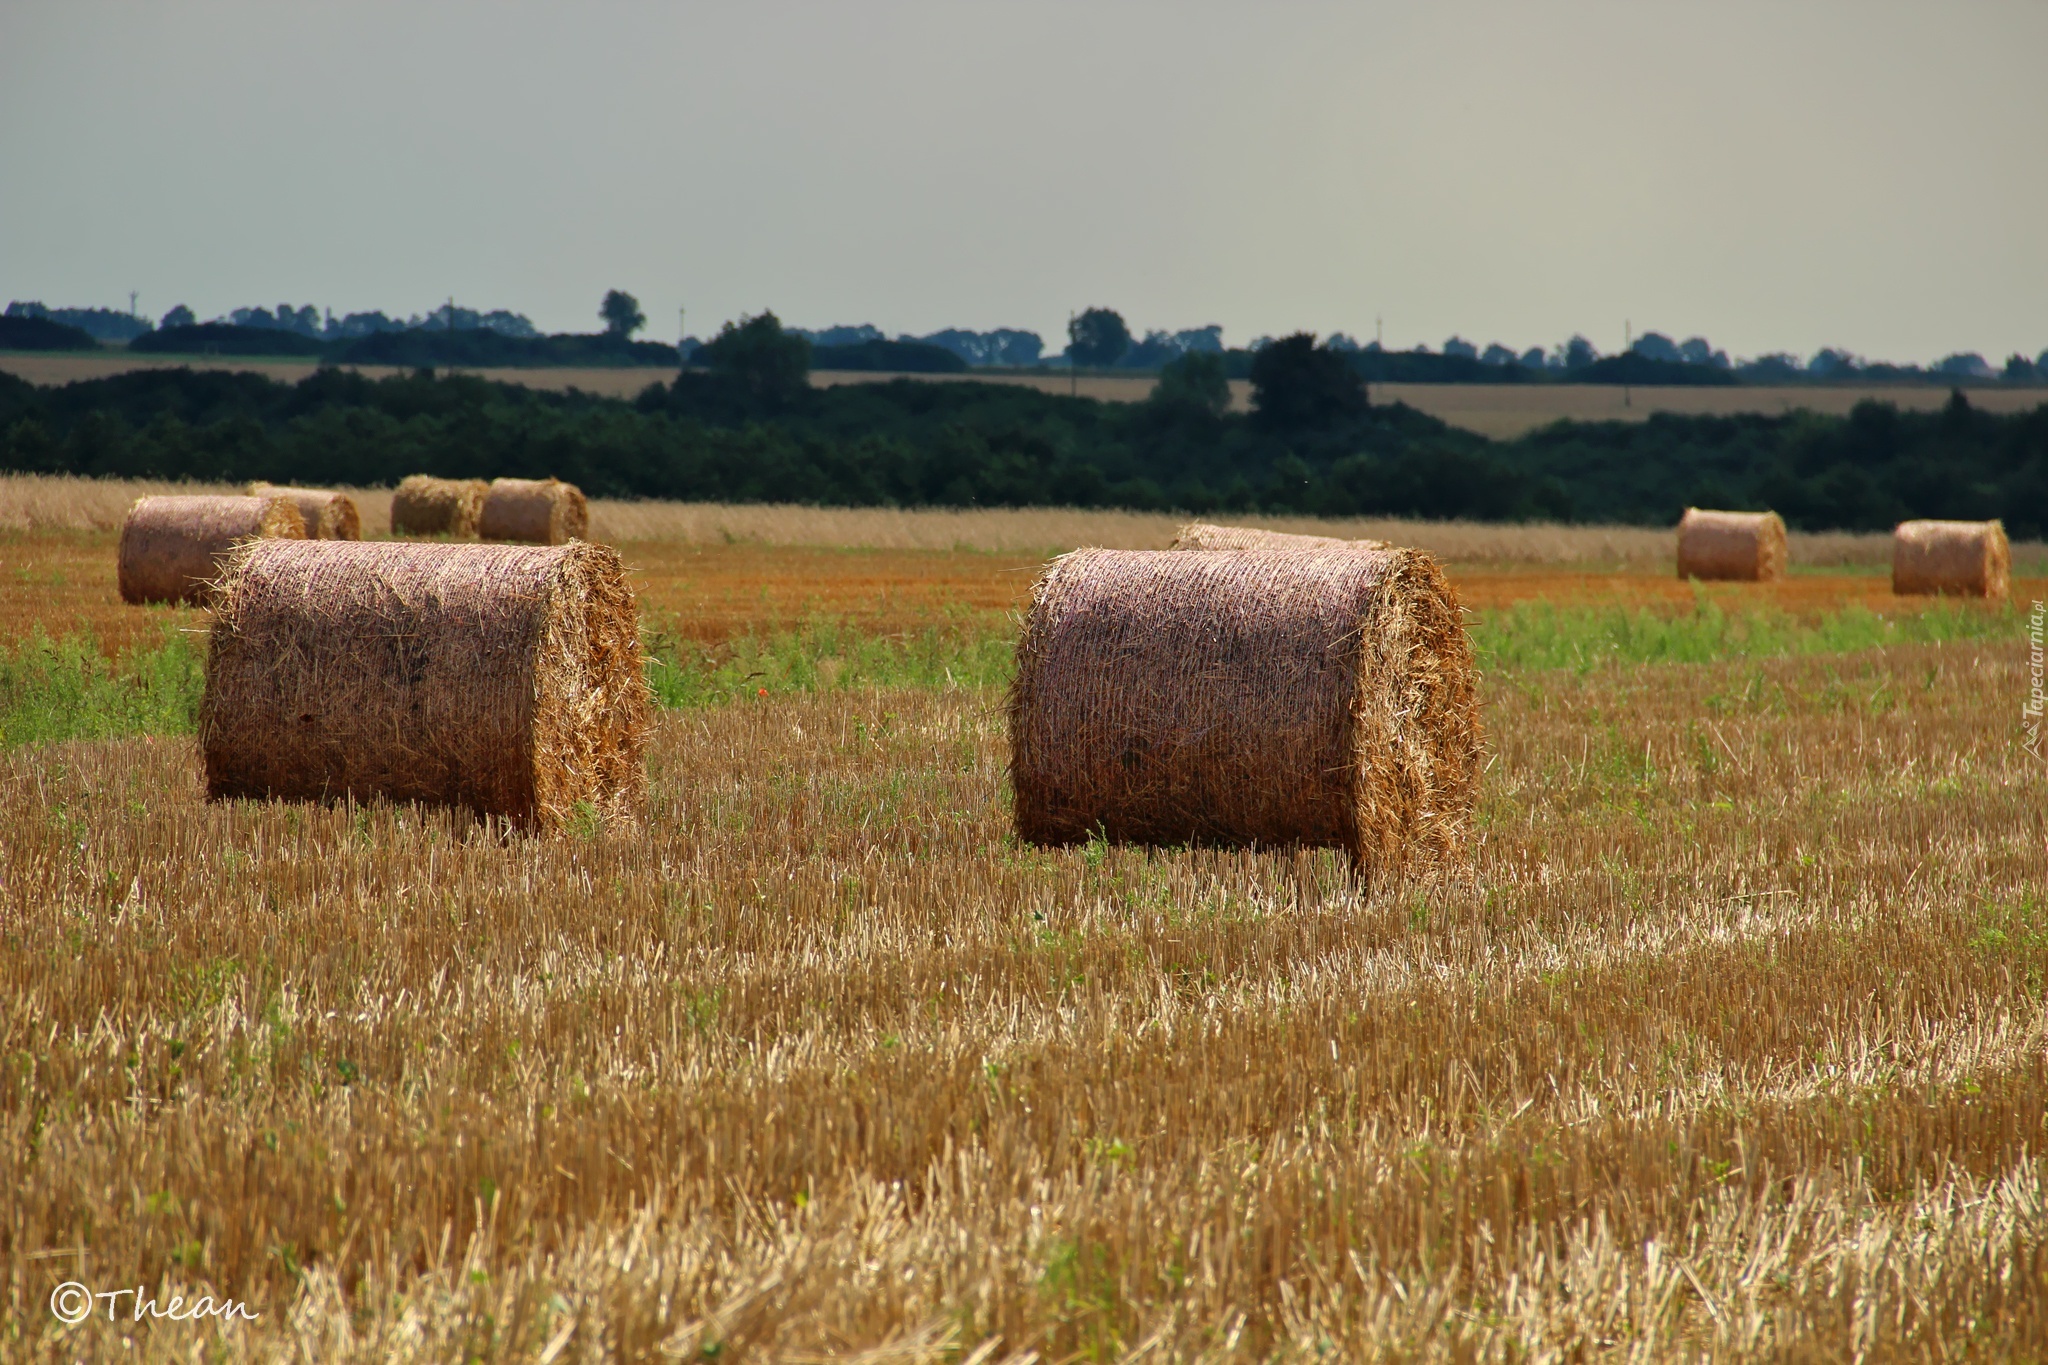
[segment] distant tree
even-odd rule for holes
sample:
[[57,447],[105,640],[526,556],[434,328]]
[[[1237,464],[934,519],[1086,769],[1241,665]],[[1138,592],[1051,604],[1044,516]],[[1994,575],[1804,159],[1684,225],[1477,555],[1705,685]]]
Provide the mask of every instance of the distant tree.
[[739,384],[756,406],[772,409],[788,406],[807,390],[811,359],[811,344],[806,338],[786,332],[771,310],[724,324],[717,337],[697,349],[692,363],[707,367]]
[[2032,382],[2040,377],[2037,364],[2021,354],[2016,353],[2009,356],[2000,377],[2008,382]]
[[1806,369],[1809,374],[1824,378],[1839,378],[1853,374],[1857,368],[1856,360],[1853,354],[1839,348],[1822,348],[1808,361]]
[[614,288],[606,293],[600,306],[600,316],[605,325],[606,332],[623,340],[645,326],[646,320],[634,296]]
[[1677,344],[1664,334],[1650,330],[1634,341],[1631,347],[1632,352],[1651,360],[1673,363],[1682,363],[1685,357]]
[[1483,363],[1498,366],[1504,366],[1518,362],[1514,352],[1500,343],[1490,343],[1480,357]]
[[1731,367],[1726,352],[1715,350],[1705,338],[1696,336],[1680,344],[1678,348],[1680,358],[1687,363],[1712,366],[1724,369]]
[[191,326],[196,324],[196,315],[188,306],[181,304],[174,307],[164,314],[159,324],[162,329],[177,326]]
[[1345,354],[1315,344],[1314,334],[1301,332],[1279,339],[1257,351],[1250,369],[1255,415],[1263,425],[1282,430],[1323,428],[1364,413],[1369,405],[1362,376]]
[[1563,346],[1562,361],[1565,369],[1577,369],[1591,364],[1599,358],[1598,352],[1583,335],[1575,335]]
[[1229,386],[1223,359],[1218,352],[1195,351],[1185,353],[1165,365],[1149,399],[1159,407],[1201,412],[1213,416],[1222,414],[1230,404]]
[[1106,367],[1114,365],[1132,346],[1132,338],[1124,319],[1114,309],[1091,307],[1080,314],[1069,325],[1070,343],[1066,352],[1074,364],[1081,366]]
[[1443,347],[1444,356],[1475,359],[1479,356],[1478,347],[1458,336],[1454,335],[1446,340]]
[[1934,373],[1947,377],[1968,378],[1989,378],[1993,373],[1989,365],[1979,353],[1954,353],[1944,358],[1934,368]]
[[1539,370],[1545,368],[1546,362],[1546,355],[1542,347],[1531,347],[1520,356],[1520,363],[1525,367]]
[[1356,353],[1362,349],[1356,339],[1341,331],[1333,333],[1326,337],[1323,343],[1330,350],[1349,353]]

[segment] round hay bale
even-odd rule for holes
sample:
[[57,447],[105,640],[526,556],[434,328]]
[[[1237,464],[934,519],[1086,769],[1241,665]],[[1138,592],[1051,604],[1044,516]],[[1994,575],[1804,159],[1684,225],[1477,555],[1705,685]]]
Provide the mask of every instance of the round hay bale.
[[258,497],[283,497],[292,501],[304,521],[308,539],[360,539],[360,515],[353,498],[332,490],[275,485],[257,482],[248,486],[247,495]]
[[1371,539],[1349,540],[1338,538],[1294,534],[1253,528],[1231,527],[1193,521],[1182,527],[1169,547],[1173,550],[1292,550],[1315,549],[1383,550],[1393,548],[1389,543]]
[[487,540],[515,541],[553,545],[585,538],[588,527],[587,503],[579,487],[552,478],[541,480],[502,478],[491,481],[482,509],[479,532]]
[[1950,594],[2004,600],[2010,593],[2010,546],[2001,520],[1982,522],[1917,520],[1900,523],[1894,530],[1892,584],[1895,595]]
[[1787,534],[1783,521],[1776,512],[1750,513],[1687,508],[1679,524],[1677,534],[1677,576],[1705,580],[1776,581],[1785,578],[1788,560]]
[[1102,836],[1135,843],[1343,847],[1366,877],[1442,863],[1460,854],[1475,798],[1481,737],[1472,657],[1455,594],[1432,559],[1421,551],[1121,551],[1085,548],[1054,560],[1037,583],[1019,642],[1009,708],[1016,829],[1026,841],[1057,846]]
[[224,560],[237,543],[252,538],[305,538],[305,522],[291,500],[281,497],[240,497],[205,495],[172,495],[139,497],[131,507],[123,523],[118,550],[117,572],[120,596],[128,603],[205,601],[224,568]]
[[488,489],[486,482],[480,479],[445,479],[424,475],[411,475],[401,481],[394,496],[391,511],[392,534],[476,536],[483,502]]
[[236,552],[223,585],[208,652],[199,729],[210,797],[381,798],[456,805],[544,830],[578,818],[580,805],[609,818],[631,818],[645,794],[644,749],[651,718],[634,600],[616,552],[603,546],[528,547],[370,542],[262,542]]

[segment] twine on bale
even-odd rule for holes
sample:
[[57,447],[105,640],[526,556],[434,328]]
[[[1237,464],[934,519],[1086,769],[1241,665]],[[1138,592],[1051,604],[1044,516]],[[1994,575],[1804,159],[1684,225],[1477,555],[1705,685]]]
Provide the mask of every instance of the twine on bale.
[[392,534],[435,535],[444,534],[459,538],[476,537],[487,484],[482,479],[444,479],[426,475],[411,475],[400,481],[390,509]]
[[1169,548],[1175,550],[1295,550],[1314,549],[1383,550],[1393,548],[1389,543],[1371,539],[1349,540],[1338,538],[1294,534],[1253,528],[1232,527],[1200,522],[1191,522],[1181,528]]
[[2010,546],[2001,520],[1982,522],[1917,520],[1900,523],[1894,530],[1892,583],[1895,595],[1948,594],[2004,600],[2010,593]]
[[1365,878],[1442,865],[1460,856],[1475,798],[1481,736],[1472,656],[1454,593],[1431,557],[1419,551],[1122,551],[1087,549],[1056,558],[1038,581],[1020,639],[1009,707],[1016,828],[1021,838],[1040,844],[1072,844],[1095,836],[1135,843],[1342,847]]
[[127,603],[170,602],[202,603],[207,599],[228,555],[239,542],[252,538],[305,538],[305,522],[288,498],[175,495],[137,498],[124,519],[116,556],[119,593]]
[[360,539],[360,514],[352,498],[336,491],[256,482],[249,485],[246,491],[252,497],[283,497],[292,501],[304,521],[307,539]]
[[586,537],[588,528],[587,504],[582,491],[574,485],[551,478],[543,480],[503,478],[492,480],[482,506],[479,531],[486,540],[514,541],[553,545]]
[[615,550],[583,543],[562,547],[268,541],[237,551],[224,581],[208,653],[199,729],[210,797],[383,798],[458,805],[529,828],[552,830],[589,812],[612,819],[633,817],[645,794],[644,749],[651,718],[634,599]]
[[1777,581],[1785,578],[1788,561],[1787,530],[1776,512],[1750,513],[1687,508],[1677,528],[1677,575],[1682,579],[1749,581]]

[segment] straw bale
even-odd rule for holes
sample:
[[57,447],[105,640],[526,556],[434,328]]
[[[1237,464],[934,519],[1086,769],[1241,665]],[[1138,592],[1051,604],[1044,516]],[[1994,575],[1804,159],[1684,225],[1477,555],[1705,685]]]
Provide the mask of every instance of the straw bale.
[[1181,527],[1169,548],[1173,550],[1287,550],[1321,549],[1382,550],[1393,548],[1388,542],[1370,539],[1350,540],[1330,537],[1296,534],[1252,528],[1232,527],[1192,521]]
[[238,542],[257,537],[304,539],[305,524],[292,500],[281,497],[240,497],[209,495],[172,495],[140,497],[132,504],[123,523],[118,549],[117,571],[120,596],[127,602],[205,602],[223,569],[223,560]]
[[482,479],[446,479],[417,474],[402,479],[394,496],[391,511],[391,529],[394,534],[477,536],[482,506],[489,486]]
[[1460,854],[1475,798],[1481,739],[1473,663],[1456,596],[1432,558],[1419,551],[1123,551],[1085,548],[1054,560],[1038,582],[1020,639],[1009,707],[1016,828],[1021,838],[1046,845],[1081,842],[1095,835],[1136,843],[1343,847],[1365,877],[1440,864]]
[[587,503],[582,491],[574,485],[551,478],[543,480],[501,478],[492,481],[482,507],[480,531],[484,539],[557,545],[586,536],[588,527]]
[[2010,594],[2010,546],[2001,520],[1982,522],[1918,520],[1901,523],[1895,528],[1893,550],[1893,590],[1895,594],[1951,594],[2003,600]]
[[1687,508],[1679,524],[1677,534],[1677,576],[1705,580],[1776,581],[1785,578],[1788,560],[1787,530],[1776,512],[1751,513]]
[[210,796],[309,799],[381,797],[461,806],[544,830],[574,819],[580,802],[608,818],[632,818],[645,795],[644,750],[651,719],[633,596],[615,550],[581,543],[563,547],[265,541],[237,553],[223,586],[209,648],[199,728]]
[[256,481],[247,487],[248,496],[275,496],[289,498],[302,515],[308,539],[360,539],[360,516],[354,500],[345,494],[332,490],[276,485]]

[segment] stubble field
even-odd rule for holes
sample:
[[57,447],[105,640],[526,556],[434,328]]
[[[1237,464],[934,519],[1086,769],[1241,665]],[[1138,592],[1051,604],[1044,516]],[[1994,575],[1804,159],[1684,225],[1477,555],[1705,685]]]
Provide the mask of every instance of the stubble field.
[[[1494,553],[1452,563],[1481,651],[1489,757],[1470,870],[1435,882],[1359,887],[1332,854],[1022,847],[1009,837],[1001,688],[1006,631],[1036,552],[671,538],[627,541],[667,688],[643,824],[533,840],[413,807],[207,804],[178,728],[0,747],[0,1354],[13,1358],[1064,1360],[2037,1357],[2048,1349],[2048,1230],[2040,1168],[2048,1087],[2048,766],[2025,747],[2030,578],[2010,610],[1895,602],[1852,547],[1780,588],[1694,592],[1604,541],[1495,531]],[[6,634],[77,632],[87,653],[190,659],[152,641],[204,617],[111,605],[110,533],[83,525],[5,533]],[[47,1305],[58,1283],[234,1298],[261,1316],[230,1327],[106,1314],[69,1327]],[[16,644],[0,687],[29,688],[32,646]]]

